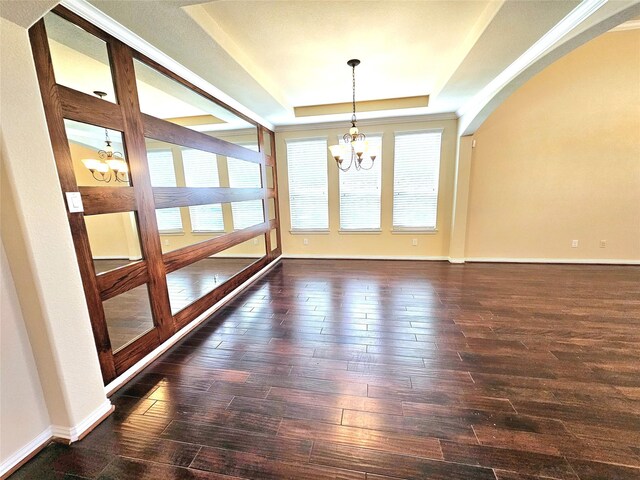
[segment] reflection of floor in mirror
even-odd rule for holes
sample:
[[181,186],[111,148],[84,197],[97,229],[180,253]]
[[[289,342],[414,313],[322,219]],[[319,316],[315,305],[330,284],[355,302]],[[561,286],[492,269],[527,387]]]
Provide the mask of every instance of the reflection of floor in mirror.
[[[167,281],[172,313],[174,314],[212,290],[217,286],[255,262],[258,258],[206,258],[175,272],[170,273],[167,277]],[[148,331],[153,327],[153,323],[146,286],[142,285],[127,292],[104,302],[104,307],[106,320],[113,351],[115,351]],[[94,265],[97,273],[102,273],[132,263],[127,260],[110,259],[108,260],[94,260]]]

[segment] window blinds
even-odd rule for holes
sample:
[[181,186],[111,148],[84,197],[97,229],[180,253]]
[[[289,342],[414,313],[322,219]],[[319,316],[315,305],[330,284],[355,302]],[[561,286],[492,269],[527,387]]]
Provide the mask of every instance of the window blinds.
[[[153,187],[177,187],[173,156],[171,150],[153,150],[147,152],[151,182]],[[161,233],[164,232],[182,231],[182,222],[179,208],[167,208],[165,209],[157,209],[156,214],[158,229]]]
[[[261,179],[260,165],[253,163],[229,157],[228,156],[227,162],[229,177],[229,183],[231,188],[261,188],[262,184]],[[232,203],[233,226],[235,230],[243,229],[264,222],[264,212],[262,200],[248,200],[250,201],[236,202]],[[244,146],[253,150],[257,150],[257,146]]]
[[[340,229],[345,230],[363,230],[380,229],[381,189],[381,156],[382,136],[368,136],[367,138],[370,148],[379,153],[370,170],[363,170],[357,171],[353,165],[347,172],[339,171],[340,201]],[[369,165],[370,160],[366,158],[363,162],[365,166]],[[344,139],[340,139],[340,143],[344,143]]]
[[394,228],[401,229],[436,229],[441,142],[441,131],[399,134],[395,134],[394,177],[393,221]]
[[287,142],[287,156],[291,225],[292,230],[303,230],[328,229],[328,186],[327,173],[327,139],[301,140]]
[[[185,180],[186,187],[220,187],[217,159],[216,155],[211,153],[198,150],[188,149],[184,149],[182,152]],[[221,204],[212,204],[206,205],[189,206],[189,212],[192,230],[198,232],[224,232],[224,224],[222,208]]]

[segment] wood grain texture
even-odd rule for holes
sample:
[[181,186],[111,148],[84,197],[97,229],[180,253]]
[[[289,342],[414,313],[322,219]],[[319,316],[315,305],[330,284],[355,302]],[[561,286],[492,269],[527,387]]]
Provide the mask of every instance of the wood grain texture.
[[[117,411],[84,440],[67,448],[101,452],[110,463],[96,474],[96,464],[80,454],[90,478],[199,478],[314,479],[357,478],[371,480],[415,479],[584,480],[638,480],[640,472],[636,393],[619,374],[635,370],[640,337],[640,304],[636,268],[584,266],[496,265],[453,265],[438,262],[285,260],[210,318],[112,397]],[[32,475],[52,466],[46,457],[37,457],[22,469]],[[547,355],[551,352],[586,352],[585,357]],[[407,339],[406,334],[422,335],[428,340]]]
[[[226,108],[258,128],[260,140],[264,144],[264,135],[270,135],[273,144],[274,133],[132,49],[64,7],[57,6],[53,12],[106,42],[117,101],[117,105],[55,83],[44,21],[39,21],[29,30],[30,38],[58,172],[63,192],[80,191],[85,205],[85,213],[68,215],[104,381],[109,382],[172,335],[177,329],[187,324],[271,261],[277,257],[266,252],[262,260],[245,269],[227,282],[180,311],[176,318],[172,317],[168,294],[165,263],[162,255],[155,208],[162,208],[259,199],[265,200],[278,194],[264,187],[260,189],[152,189],[146,152],[145,136],[265,165],[264,154],[140,113],[133,57],[147,64],[213,102]],[[64,124],[65,118],[121,131],[125,142],[132,186],[119,188],[105,187],[78,187]],[[145,260],[97,276],[83,216],[136,211],[141,247]],[[114,355],[107,327],[102,301],[113,298],[145,283],[148,287],[155,330],[142,335]],[[201,244],[171,253],[168,263],[174,271],[224,249],[278,227],[273,219],[256,228],[234,233],[217,242]]]
[[108,271],[98,275],[97,280],[98,287],[102,300],[107,300],[141,285],[147,283],[149,279],[146,261],[142,260],[113,270]]
[[[175,331],[170,308],[166,278],[158,229],[143,131],[144,130],[140,110],[131,48],[114,39],[110,44],[112,70],[117,98],[122,110],[124,129],[123,135],[126,146],[131,181],[135,188],[140,243],[143,255],[147,262],[149,281],[149,292],[152,299],[151,306],[154,324],[158,332],[157,340],[141,347],[148,352],[170,337]],[[126,365],[128,360],[115,358],[116,365]],[[154,336],[146,335],[135,342],[142,343],[144,339],[152,340]],[[118,352],[117,357],[122,357],[128,352],[125,350]],[[118,373],[125,371],[120,369]]]
[[133,187],[79,187],[78,189],[81,193],[84,210],[84,215],[94,215],[135,211],[137,207],[135,195]]
[[144,121],[144,136],[153,139],[181,146],[200,150],[216,154],[235,158],[258,164],[263,163],[262,154],[249,149],[203,133],[145,114],[141,114]]
[[[78,191],[69,144],[63,119],[59,87],[56,83],[48,43],[44,20],[40,19],[29,31],[29,35],[48,128],[61,187],[62,193]],[[89,240],[83,213],[70,213],[66,210],[68,218],[88,309],[90,313],[91,324],[104,382],[108,384],[116,375],[115,365],[96,278],[96,274],[92,260]]]
[[124,123],[121,108],[116,104],[88,94],[71,89],[62,85],[58,85],[61,103],[61,107],[64,118],[101,127],[119,131],[124,131]]

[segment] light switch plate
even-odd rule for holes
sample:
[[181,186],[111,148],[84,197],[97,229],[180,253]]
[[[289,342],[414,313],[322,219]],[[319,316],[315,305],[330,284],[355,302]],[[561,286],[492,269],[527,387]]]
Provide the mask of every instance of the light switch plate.
[[80,192],[67,192],[65,193],[67,201],[68,209],[70,213],[76,213],[84,211],[82,200]]

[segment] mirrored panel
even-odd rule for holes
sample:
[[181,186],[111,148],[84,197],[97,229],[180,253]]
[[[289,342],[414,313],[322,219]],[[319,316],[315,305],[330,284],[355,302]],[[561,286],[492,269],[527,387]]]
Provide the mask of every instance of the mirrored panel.
[[272,155],[271,137],[269,133],[265,131],[263,135],[263,152],[267,155]]
[[73,168],[78,186],[103,186],[115,187],[131,185],[128,170],[128,163],[124,153],[125,151],[121,132],[71,120],[65,119],[64,124],[73,163]]
[[136,216],[134,212],[124,212],[122,213],[115,213],[85,216],[85,223],[88,235],[91,252],[95,269],[97,274],[103,273],[141,260],[142,256]]
[[275,199],[273,198],[269,198],[268,205],[268,216],[269,220],[275,220],[276,216],[276,208]]
[[270,232],[270,241],[271,251],[276,250],[278,247],[277,234],[277,230],[275,229],[271,229]]
[[264,222],[263,200],[251,200],[251,201],[223,203],[174,208],[156,209],[156,214],[163,253],[165,253],[199,243],[238,230],[259,224]]
[[134,60],[136,77],[140,106],[142,112],[175,124],[236,144],[257,143],[257,127],[239,117],[233,113],[156,70],[137,60]]
[[100,92],[103,99],[115,103],[116,99],[112,79],[107,46],[105,42],[84,30],[49,11],[44,17],[44,19],[55,77],[57,83],[90,95],[97,95],[93,92]]
[[274,174],[273,167],[268,165],[266,166],[266,170],[267,188],[271,189],[275,188],[274,179]]
[[200,260],[188,266],[167,275],[167,281],[172,313],[176,313],[216,288],[229,279],[254,263],[264,256],[266,251],[263,234],[255,238],[207,258]]
[[153,318],[152,316],[147,285],[143,284],[133,289],[103,302],[104,311],[111,345],[114,353],[132,342],[154,328]]

